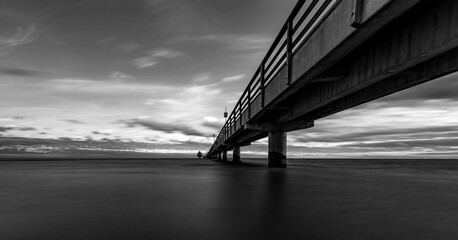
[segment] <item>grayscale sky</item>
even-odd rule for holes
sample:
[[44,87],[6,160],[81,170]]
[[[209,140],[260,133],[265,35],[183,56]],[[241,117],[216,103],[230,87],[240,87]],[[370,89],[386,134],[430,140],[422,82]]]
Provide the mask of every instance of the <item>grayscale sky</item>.
[[[76,154],[114,152],[141,152],[174,156],[182,154],[192,156],[198,151],[207,151],[213,142],[212,135],[218,133],[224,121],[223,116],[224,106],[231,110],[294,5],[293,0],[40,0],[1,0],[0,5],[0,156],[11,156],[17,153],[43,155],[72,156]],[[295,157],[458,157],[458,100],[456,76],[450,75],[441,79],[317,121],[315,128],[288,134],[288,155]],[[266,155],[266,140],[261,140],[242,150],[242,154],[253,156]]]

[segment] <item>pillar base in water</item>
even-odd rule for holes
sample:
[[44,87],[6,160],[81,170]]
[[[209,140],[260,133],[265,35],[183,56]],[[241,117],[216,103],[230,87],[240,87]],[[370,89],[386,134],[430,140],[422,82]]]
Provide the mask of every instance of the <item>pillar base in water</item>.
[[286,145],[287,133],[284,131],[271,131],[270,133],[269,131],[268,142],[268,167],[277,168],[284,168],[287,166],[286,149]]
[[233,150],[233,162],[241,162],[240,157],[240,147],[234,147]]

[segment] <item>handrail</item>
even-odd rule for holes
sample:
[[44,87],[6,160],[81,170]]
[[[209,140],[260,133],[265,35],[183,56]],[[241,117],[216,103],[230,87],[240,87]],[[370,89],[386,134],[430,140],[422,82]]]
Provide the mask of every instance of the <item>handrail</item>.
[[[340,0],[314,0],[305,6],[306,0],[299,0],[296,4],[271,45],[236,104],[217,137],[215,141],[210,149],[209,154],[224,141],[228,132],[232,134],[233,129],[240,121],[240,127],[242,122],[242,115],[245,110],[248,110],[248,118],[251,118],[250,104],[261,94],[261,107],[265,108],[265,100],[264,91],[266,86],[276,75],[282,68],[282,66],[287,66],[288,81],[284,84],[291,84],[291,66],[292,56],[297,48],[310,37],[320,22],[320,18],[324,16],[326,9],[330,9],[329,7],[332,2],[336,3]],[[299,19],[295,23],[294,21],[299,15]],[[299,13],[304,9],[303,14]]]

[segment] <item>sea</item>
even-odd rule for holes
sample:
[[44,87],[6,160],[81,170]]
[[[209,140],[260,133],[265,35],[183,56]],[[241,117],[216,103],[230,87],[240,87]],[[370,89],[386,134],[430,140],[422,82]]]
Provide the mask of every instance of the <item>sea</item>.
[[458,160],[340,159],[290,159],[286,169],[269,169],[265,159],[246,159],[240,164],[203,159],[93,159],[0,161],[0,240],[133,239],[213,239],[326,239],[347,240],[398,239],[458,239]]

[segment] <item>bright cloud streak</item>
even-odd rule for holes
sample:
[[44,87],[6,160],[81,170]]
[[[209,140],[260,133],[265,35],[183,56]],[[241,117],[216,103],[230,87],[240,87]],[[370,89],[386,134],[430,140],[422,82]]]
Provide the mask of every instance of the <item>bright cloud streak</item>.
[[160,49],[154,49],[149,51],[147,56],[142,57],[134,59],[133,62],[134,66],[138,68],[144,68],[151,67],[157,64],[166,59],[172,59],[180,57],[182,57],[184,54],[180,52],[170,49],[162,48],[158,48]]
[[243,74],[239,74],[241,75],[235,75],[226,77],[222,79],[223,80],[221,81],[226,83],[238,81],[243,79],[246,76]]

